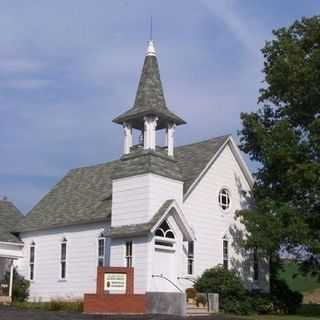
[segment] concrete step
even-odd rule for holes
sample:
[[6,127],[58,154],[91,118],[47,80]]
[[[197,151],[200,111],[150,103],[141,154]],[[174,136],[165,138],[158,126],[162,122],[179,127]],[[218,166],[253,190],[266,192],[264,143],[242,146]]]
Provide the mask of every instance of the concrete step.
[[209,313],[207,307],[197,307],[197,306],[192,304],[188,304],[187,307],[187,316],[205,316],[209,315]]

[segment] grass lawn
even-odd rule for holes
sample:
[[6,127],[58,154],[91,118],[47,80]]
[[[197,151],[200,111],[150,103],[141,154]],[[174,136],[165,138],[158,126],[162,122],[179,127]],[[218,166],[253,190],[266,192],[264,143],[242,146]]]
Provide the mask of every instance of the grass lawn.
[[245,316],[237,317],[233,315],[234,316],[228,316],[226,315],[222,317],[226,320],[232,319],[233,320],[319,320],[320,318],[320,305],[314,305],[308,304],[310,305],[303,305],[296,315],[263,315]]
[[[284,267],[283,271],[280,272],[280,277],[285,280],[291,289],[297,291],[301,292],[301,293],[313,291],[317,289],[320,289],[320,283],[317,278],[310,276],[304,276],[300,273],[296,264],[292,262],[291,263],[287,263]],[[295,278],[294,275],[298,275]]]

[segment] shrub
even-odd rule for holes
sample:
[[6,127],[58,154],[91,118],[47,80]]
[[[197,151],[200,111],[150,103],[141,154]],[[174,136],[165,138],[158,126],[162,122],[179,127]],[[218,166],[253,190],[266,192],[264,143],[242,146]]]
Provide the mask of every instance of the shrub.
[[15,302],[15,307],[22,309],[42,310],[53,311],[65,311],[78,312],[82,312],[83,310],[83,301],[81,300],[60,300],[56,299],[48,302]]
[[271,295],[267,293],[255,292],[251,292],[251,304],[252,308],[256,313],[261,314],[268,314],[273,312],[274,310],[274,305],[273,300]]
[[186,291],[186,295],[187,299],[194,299],[196,297],[197,291],[193,288],[187,288]]
[[290,314],[296,313],[297,309],[299,308],[301,304],[303,299],[303,295],[296,291],[291,290],[285,281],[275,278],[271,283],[271,296],[273,300],[274,306],[275,311],[279,313]]
[[219,293],[219,300],[220,308],[226,312],[230,313],[241,314],[248,314],[251,310],[247,292],[240,278],[237,273],[224,269],[221,265],[216,267],[212,268],[205,271],[200,278],[198,278],[195,284],[195,288],[198,292],[209,293]]
[[[16,268],[14,268],[13,273],[13,282],[12,295],[12,299],[13,301],[22,302],[28,299],[29,295],[29,292],[30,282],[27,280],[17,272]],[[6,272],[4,279],[6,283],[10,283],[10,272]]]
[[251,313],[252,313],[252,306],[249,299],[246,297],[244,297],[244,299],[239,300],[233,297],[226,297],[224,301],[224,305],[223,310],[228,313],[240,315],[247,315]]

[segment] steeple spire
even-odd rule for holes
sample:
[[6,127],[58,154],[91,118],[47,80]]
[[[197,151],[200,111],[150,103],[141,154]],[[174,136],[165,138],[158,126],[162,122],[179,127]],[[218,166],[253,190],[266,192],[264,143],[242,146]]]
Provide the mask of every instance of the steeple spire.
[[132,145],[132,129],[136,129],[141,131],[144,137],[144,149],[156,150],[156,131],[162,129],[166,129],[167,133],[168,151],[168,155],[173,155],[173,140],[174,128],[179,125],[187,123],[184,120],[169,110],[167,107],[164,95],[154,43],[152,39],[149,39],[148,45],[143,67],[135,99],[134,106],[130,109],[114,119],[113,122],[123,125],[125,138],[124,151],[125,154],[130,153]]
[[150,18],[150,38],[149,38],[147,50],[146,55],[149,56],[156,56],[156,52],[153,39],[153,24],[152,15]]

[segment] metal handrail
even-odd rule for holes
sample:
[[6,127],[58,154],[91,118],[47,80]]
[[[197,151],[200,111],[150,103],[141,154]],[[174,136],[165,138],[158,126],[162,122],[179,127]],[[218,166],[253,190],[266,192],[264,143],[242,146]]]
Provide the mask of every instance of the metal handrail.
[[189,277],[177,277],[177,280],[187,280],[193,283],[196,283],[196,280]]
[[157,275],[153,274],[152,277],[152,278],[156,277],[161,278],[166,280],[177,289],[182,293],[183,293],[183,289],[182,291],[181,288],[178,287],[173,281],[169,279],[165,276],[162,274]]

